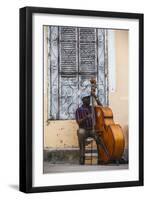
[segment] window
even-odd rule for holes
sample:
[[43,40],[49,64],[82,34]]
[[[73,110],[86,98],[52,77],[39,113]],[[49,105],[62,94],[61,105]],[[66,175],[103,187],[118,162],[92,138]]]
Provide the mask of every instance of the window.
[[96,78],[98,86],[98,90],[97,94],[102,104],[107,105],[108,103],[108,69],[107,42],[107,30],[94,28],[80,27],[51,26],[48,26],[48,119],[75,119],[75,110],[81,105],[80,92],[84,89],[85,85],[92,77]]

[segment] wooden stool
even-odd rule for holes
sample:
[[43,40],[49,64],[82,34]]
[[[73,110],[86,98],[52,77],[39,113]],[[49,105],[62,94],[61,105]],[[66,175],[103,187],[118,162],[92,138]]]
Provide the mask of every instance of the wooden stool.
[[[85,144],[85,160],[90,160],[91,165],[92,165],[92,161],[93,155],[95,155],[93,152],[93,142],[95,141],[94,138],[90,137],[88,137],[87,139],[86,137]],[[87,152],[86,146],[89,145],[90,143],[90,153],[88,152],[87,154],[86,150]]]

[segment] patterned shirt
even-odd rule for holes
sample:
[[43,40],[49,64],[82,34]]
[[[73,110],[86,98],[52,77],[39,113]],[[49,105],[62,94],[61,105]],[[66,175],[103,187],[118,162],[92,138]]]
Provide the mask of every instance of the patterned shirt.
[[[77,124],[79,120],[85,118],[87,115],[92,114],[92,107],[90,106],[85,106],[83,105],[77,109],[76,112],[76,118]],[[92,119],[93,118],[89,117],[88,118],[82,121],[79,125],[80,128],[88,129],[92,129]]]

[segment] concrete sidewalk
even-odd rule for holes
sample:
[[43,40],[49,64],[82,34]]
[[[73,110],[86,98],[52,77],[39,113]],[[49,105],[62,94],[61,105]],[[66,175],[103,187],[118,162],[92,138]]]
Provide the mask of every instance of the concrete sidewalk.
[[128,164],[120,164],[118,165],[114,164],[102,165],[85,165],[69,164],[51,164],[48,162],[44,162],[44,173],[55,173],[72,172],[78,172],[95,171],[112,170],[124,170],[128,169]]

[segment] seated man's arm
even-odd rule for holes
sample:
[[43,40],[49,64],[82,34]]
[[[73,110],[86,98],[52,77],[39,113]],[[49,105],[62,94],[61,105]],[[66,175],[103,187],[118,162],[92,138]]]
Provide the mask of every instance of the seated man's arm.
[[99,99],[95,94],[95,92],[91,92],[91,94],[95,99],[98,105],[103,106]]
[[99,97],[94,98],[96,99],[98,105],[103,106],[99,99],[97,98]]
[[89,114],[82,118],[81,116],[80,118],[80,114],[78,109],[76,112],[76,120],[79,125],[84,122],[87,118],[91,117],[91,114]]

